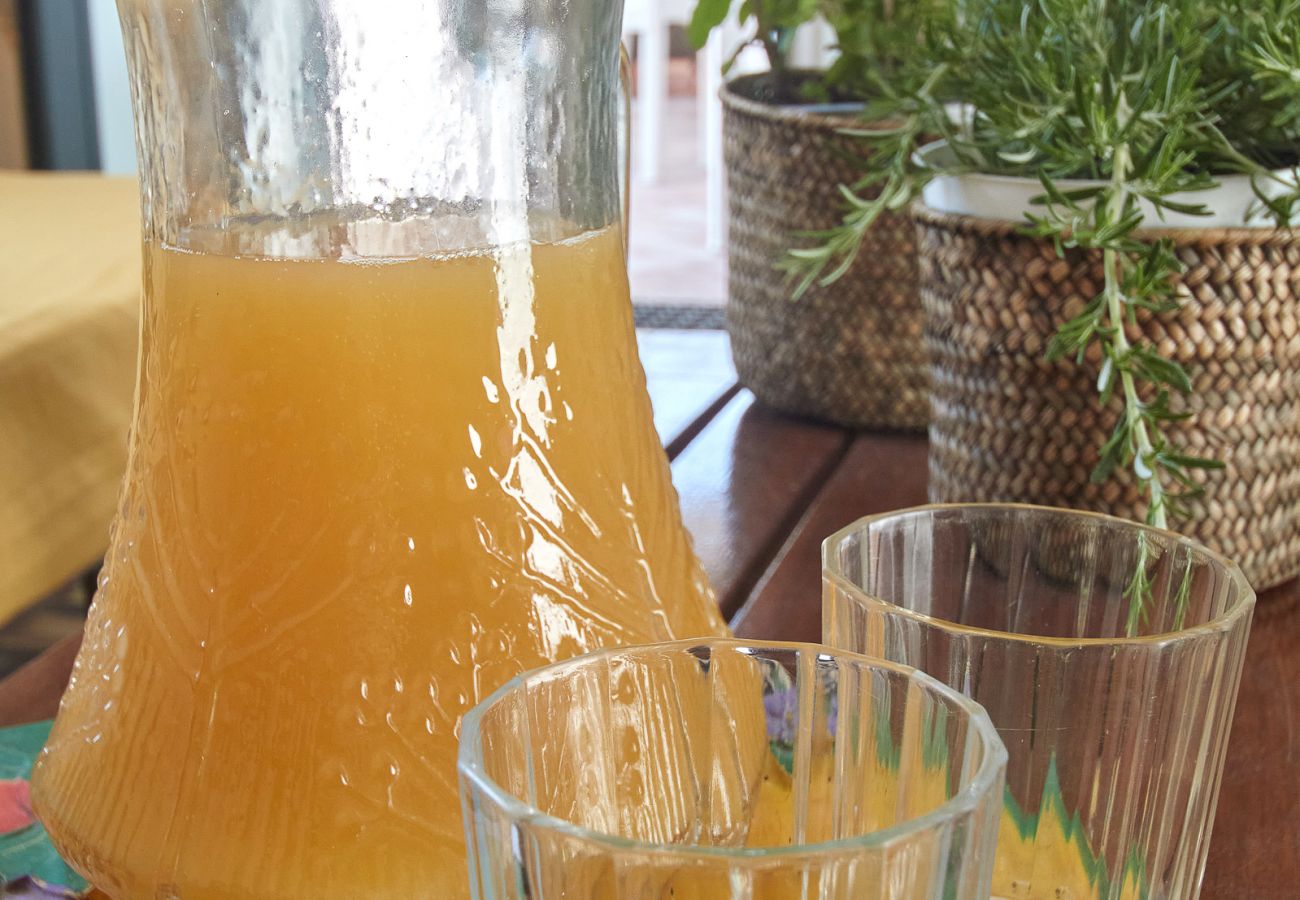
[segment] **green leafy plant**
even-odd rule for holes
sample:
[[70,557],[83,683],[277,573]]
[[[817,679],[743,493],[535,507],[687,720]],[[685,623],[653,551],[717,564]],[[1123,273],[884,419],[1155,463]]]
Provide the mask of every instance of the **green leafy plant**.
[[[1037,178],[1043,189],[1025,223],[1025,232],[1053,241],[1060,252],[1075,247],[1101,254],[1105,282],[1099,294],[1058,330],[1047,356],[1095,362],[1101,402],[1123,407],[1116,428],[1102,448],[1093,479],[1103,481],[1120,467],[1130,468],[1145,493],[1148,522],[1163,527],[1189,513],[1188,502],[1202,490],[1196,471],[1221,465],[1187,453],[1172,440],[1167,425],[1182,417],[1191,382],[1177,361],[1163,356],[1133,328],[1139,315],[1167,315],[1181,302],[1174,287],[1181,265],[1169,241],[1142,239],[1149,212],[1208,213],[1191,195],[1214,186],[1218,175],[1250,174],[1260,200],[1280,225],[1289,225],[1298,199],[1294,167],[1300,142],[1300,0],[957,0],[950,16],[936,18],[920,30],[916,53],[896,76],[878,70],[876,98],[863,118],[891,124],[855,130],[868,148],[860,181],[842,187],[847,207],[839,227],[810,236],[816,244],[792,250],[786,262],[796,294],[842,276],[880,213],[906,207],[934,174],[972,171]],[[951,158],[916,155],[920,145],[936,136],[947,140]],[[1091,186],[1067,190],[1059,185],[1064,178],[1094,180]]]
[[[753,26],[756,31],[753,39],[761,43],[765,50],[774,79],[780,81],[788,70],[787,59],[794,34],[798,27],[813,20],[818,11],[818,0],[715,0],[699,0],[687,29],[688,38],[697,49],[704,46],[712,30],[722,24],[735,6],[737,18],[742,27]],[[736,58],[749,42],[745,42],[736,48],[723,67],[724,74],[731,68]]]
[[[751,39],[740,44],[724,65],[724,74],[729,71],[737,55],[753,42],[763,45],[781,99],[826,100],[833,91],[837,99],[866,98],[881,84],[895,85],[909,68],[906,61],[915,55],[923,26],[945,13],[950,5],[949,0],[699,0],[688,28],[688,36],[696,48],[704,47],[710,33],[734,11],[742,27],[755,29]],[[788,96],[789,50],[796,29],[821,15],[835,32],[838,56],[827,71],[801,83],[802,97]]]

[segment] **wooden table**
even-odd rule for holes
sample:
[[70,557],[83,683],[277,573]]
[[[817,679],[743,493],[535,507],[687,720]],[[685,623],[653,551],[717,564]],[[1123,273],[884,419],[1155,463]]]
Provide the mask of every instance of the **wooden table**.
[[[823,537],[860,516],[926,502],[926,440],[920,436],[862,434],[779,415],[756,404],[751,394],[735,385],[722,333],[653,331],[642,334],[642,353],[656,407],[656,423],[668,449],[685,518],[729,618],[739,636],[814,641],[820,637],[819,545]],[[1277,900],[1300,896],[1300,582],[1261,595],[1247,655],[1202,897],[1206,900]],[[76,646],[72,640],[56,647],[0,684],[0,725],[51,717],[67,678]]]

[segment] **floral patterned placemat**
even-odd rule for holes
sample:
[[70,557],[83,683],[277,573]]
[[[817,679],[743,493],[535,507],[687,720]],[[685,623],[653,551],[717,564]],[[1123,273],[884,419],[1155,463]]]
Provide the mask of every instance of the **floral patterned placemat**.
[[45,831],[32,814],[28,781],[34,759],[44,744],[52,725],[50,721],[0,729],[0,880],[4,897],[75,897],[86,888],[86,882],[64,863],[51,844]]

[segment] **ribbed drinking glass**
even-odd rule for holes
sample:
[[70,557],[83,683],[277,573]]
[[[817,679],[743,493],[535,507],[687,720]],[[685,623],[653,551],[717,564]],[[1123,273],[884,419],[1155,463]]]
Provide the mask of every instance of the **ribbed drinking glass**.
[[993,896],[1027,900],[1150,898],[1195,898],[1199,891],[1255,596],[1237,566],[1204,547],[1172,533],[1094,514],[1023,506],[960,505],[925,507],[864,519],[830,537],[824,545],[824,629],[828,644],[914,666],[962,691],[986,708],[1010,752]]
[[898,900],[984,900],[988,894],[1006,754],[983,709],[930,677],[901,666],[816,646],[717,641],[680,642],[601,651],[519,676],[473,710],[464,720],[459,764],[473,895],[484,900],[555,900],[559,898],[673,898],[677,900],[781,900],[799,898]]

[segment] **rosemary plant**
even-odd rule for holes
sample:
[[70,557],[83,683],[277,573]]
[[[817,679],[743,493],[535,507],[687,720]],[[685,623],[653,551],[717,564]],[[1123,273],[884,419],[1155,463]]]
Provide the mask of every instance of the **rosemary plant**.
[[[1121,467],[1131,468],[1145,495],[1149,523],[1162,527],[1189,514],[1188,501],[1202,490],[1196,470],[1221,466],[1219,462],[1188,454],[1171,439],[1168,424],[1183,417],[1191,382],[1178,361],[1164,357],[1133,327],[1139,315],[1166,315],[1180,303],[1174,285],[1181,265],[1168,241],[1141,239],[1148,209],[1204,215],[1204,205],[1175,196],[1212,188],[1218,175],[1243,172],[1252,176],[1258,195],[1279,225],[1288,225],[1298,200],[1294,167],[1300,142],[1300,0],[956,0],[952,14],[923,22],[915,55],[896,73],[875,66],[868,74],[875,98],[863,118],[891,124],[855,131],[869,149],[860,181],[842,187],[847,207],[840,226],[811,236],[817,244],[792,250],[786,262],[798,295],[814,283],[831,283],[849,267],[864,235],[883,211],[906,207],[936,172],[976,171],[1037,178],[1044,188],[1025,224],[1025,232],[1054,241],[1059,250],[1075,247],[1101,253],[1105,278],[1101,291],[1078,315],[1061,325],[1047,352],[1052,360],[1068,356],[1095,363],[1100,401],[1123,407],[1116,428],[1102,448],[1093,478],[1101,482]],[[918,147],[935,136],[947,139],[954,163],[917,158]],[[1094,180],[1096,185],[1070,191],[1057,186],[1065,178]],[[954,116],[952,100],[961,100],[962,115]]]

